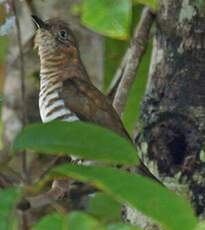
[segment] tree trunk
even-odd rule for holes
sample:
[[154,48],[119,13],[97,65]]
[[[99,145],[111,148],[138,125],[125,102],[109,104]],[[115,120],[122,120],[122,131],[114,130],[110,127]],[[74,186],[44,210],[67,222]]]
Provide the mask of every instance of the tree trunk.
[[140,121],[142,128],[136,135],[135,142],[139,148],[141,156],[144,161],[155,175],[169,187],[182,196],[188,199],[192,204],[197,214],[200,218],[204,218],[205,214],[205,168],[204,164],[205,160],[205,154],[204,150],[205,140],[204,136],[205,128],[205,1],[201,0],[192,1],[190,0],[162,0],[159,5],[158,11],[156,17],[156,32],[154,38],[152,59],[150,67],[149,79],[145,97],[142,105]]

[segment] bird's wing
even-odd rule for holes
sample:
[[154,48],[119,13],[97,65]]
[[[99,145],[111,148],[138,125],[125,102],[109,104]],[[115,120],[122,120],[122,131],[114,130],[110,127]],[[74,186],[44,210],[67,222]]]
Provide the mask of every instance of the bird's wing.
[[[107,97],[103,94],[94,86],[91,83],[81,79],[73,77],[63,81],[63,85],[61,93],[60,92],[61,96],[65,102],[65,105],[73,112],[83,121],[87,121],[105,127],[114,131],[123,136],[132,142],[131,138],[125,129],[120,118]],[[140,163],[137,167],[142,175],[149,177],[161,184],[161,183],[157,178],[153,176],[140,159]]]
[[106,127],[129,139],[130,138],[122,123],[120,118],[107,97],[103,94],[94,86],[91,83],[81,79],[73,77],[63,81],[63,85],[62,90],[60,94],[65,103],[66,107],[67,107],[73,112],[83,121],[87,121],[101,126]]

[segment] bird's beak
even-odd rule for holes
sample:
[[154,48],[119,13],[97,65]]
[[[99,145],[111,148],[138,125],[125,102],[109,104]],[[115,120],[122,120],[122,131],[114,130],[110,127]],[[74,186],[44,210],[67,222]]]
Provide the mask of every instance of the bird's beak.
[[34,15],[31,15],[32,18],[34,23],[38,28],[42,28],[46,29],[47,27],[47,26],[41,19]]

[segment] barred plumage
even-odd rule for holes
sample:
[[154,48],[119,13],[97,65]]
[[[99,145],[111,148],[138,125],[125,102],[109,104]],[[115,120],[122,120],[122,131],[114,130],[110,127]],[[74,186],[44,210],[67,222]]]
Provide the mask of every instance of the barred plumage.
[[[79,120],[75,113],[71,112],[65,105],[64,101],[59,95],[60,90],[61,92],[62,86],[62,82],[59,81],[59,73],[61,73],[57,70],[49,71],[49,72],[44,69],[42,64],[42,66],[40,75],[41,77],[41,85],[40,89],[39,100],[40,114],[43,122],[48,122],[53,120],[60,119],[66,121],[75,121]],[[54,79],[55,77],[55,82],[53,85]]]

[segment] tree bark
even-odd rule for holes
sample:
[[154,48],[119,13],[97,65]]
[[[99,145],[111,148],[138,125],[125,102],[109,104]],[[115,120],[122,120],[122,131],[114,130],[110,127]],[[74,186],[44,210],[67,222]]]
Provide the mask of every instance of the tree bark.
[[173,190],[190,201],[199,217],[204,219],[205,215],[205,154],[204,150],[205,144],[204,131],[205,133],[205,25],[205,2],[199,0],[195,1],[187,0],[162,0],[159,5],[156,17],[156,31],[153,44],[153,51],[148,83],[145,97],[143,101],[141,112],[140,122],[142,129],[136,133],[135,142],[139,149],[140,154],[145,163],[157,177]]

